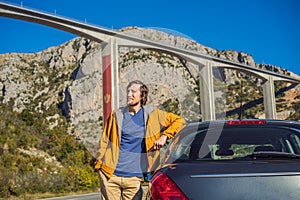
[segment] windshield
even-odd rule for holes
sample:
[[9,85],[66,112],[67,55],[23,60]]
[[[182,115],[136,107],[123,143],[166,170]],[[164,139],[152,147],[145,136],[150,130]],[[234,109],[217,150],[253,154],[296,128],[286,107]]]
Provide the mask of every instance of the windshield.
[[[293,158],[289,155],[300,155],[300,133],[298,129],[286,127],[266,126],[224,126],[220,134],[220,129],[200,129],[191,132],[187,131],[177,135],[169,146],[168,150],[166,153],[165,162],[172,163],[177,160],[181,161],[190,160],[227,160],[247,158],[254,155],[254,157],[265,157],[265,155],[271,156],[277,154],[276,159],[286,157]],[[281,152],[280,156],[277,155]],[[218,137],[216,140],[216,134]]]

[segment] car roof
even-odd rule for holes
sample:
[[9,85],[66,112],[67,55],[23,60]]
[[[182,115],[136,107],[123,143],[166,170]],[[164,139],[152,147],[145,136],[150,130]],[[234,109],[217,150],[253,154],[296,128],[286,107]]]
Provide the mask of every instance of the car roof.
[[[244,119],[242,120],[221,120],[207,121],[201,122],[203,121],[192,122],[188,123],[187,127],[197,127],[202,128],[208,127],[211,125],[254,125],[270,125],[287,126],[291,127],[300,128],[300,122],[289,120],[285,120],[267,119]],[[265,122],[263,123],[258,123],[260,122]]]

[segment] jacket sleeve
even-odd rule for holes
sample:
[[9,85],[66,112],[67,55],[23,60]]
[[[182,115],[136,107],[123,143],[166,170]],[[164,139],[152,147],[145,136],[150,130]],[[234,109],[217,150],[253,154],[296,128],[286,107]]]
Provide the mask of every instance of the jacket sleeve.
[[159,110],[159,119],[160,123],[163,128],[162,134],[166,135],[168,138],[168,139],[172,138],[184,127],[186,123],[184,119],[181,117],[177,115],[172,113]]
[[96,171],[100,169],[104,161],[103,159],[106,151],[108,147],[108,145],[110,141],[110,137],[112,126],[114,119],[114,114],[112,111],[109,116],[106,123],[105,124],[104,129],[103,127],[103,132],[99,142],[99,148],[97,154],[97,158],[94,164],[94,168]]

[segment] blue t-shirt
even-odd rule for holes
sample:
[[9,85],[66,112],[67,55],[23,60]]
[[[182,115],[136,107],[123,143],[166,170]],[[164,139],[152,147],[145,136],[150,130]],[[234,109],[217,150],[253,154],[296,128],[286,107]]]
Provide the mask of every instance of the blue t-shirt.
[[145,131],[144,112],[142,107],[135,115],[131,115],[128,111],[123,114],[123,119],[121,136],[120,151],[117,166],[114,173],[116,176],[130,177],[134,176],[143,177],[143,173],[145,173],[148,165],[147,161],[147,157],[145,149],[146,149],[145,144]]

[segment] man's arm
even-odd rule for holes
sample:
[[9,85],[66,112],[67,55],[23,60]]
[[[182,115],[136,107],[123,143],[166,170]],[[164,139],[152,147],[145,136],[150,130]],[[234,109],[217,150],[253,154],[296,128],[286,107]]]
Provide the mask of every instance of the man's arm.
[[160,122],[164,128],[164,130],[162,134],[167,136],[167,139],[173,138],[185,125],[186,124],[185,120],[181,117],[173,113],[162,111],[164,116],[163,118],[160,114]]
[[99,142],[99,148],[97,154],[98,152],[97,158],[94,164],[94,170],[97,171],[100,169],[103,163],[103,158],[105,154],[108,144],[110,140],[109,140],[112,127],[113,119],[113,113],[111,113],[108,118],[106,123],[103,129],[102,135]]

